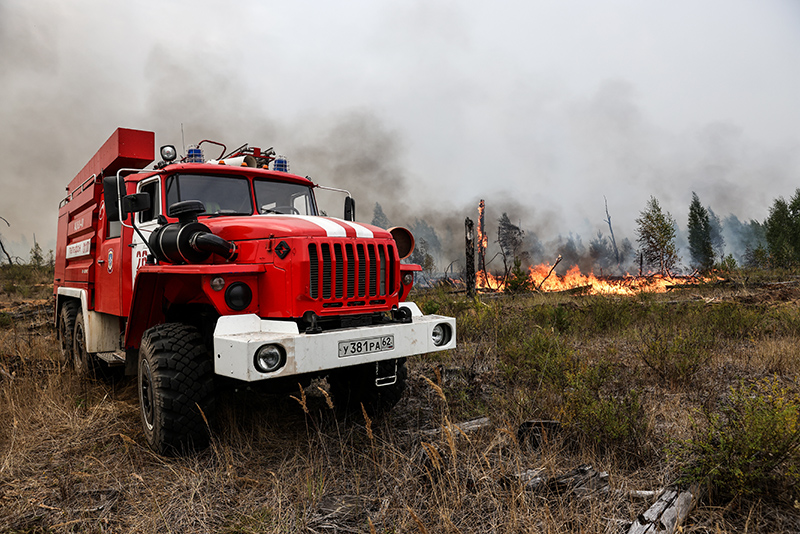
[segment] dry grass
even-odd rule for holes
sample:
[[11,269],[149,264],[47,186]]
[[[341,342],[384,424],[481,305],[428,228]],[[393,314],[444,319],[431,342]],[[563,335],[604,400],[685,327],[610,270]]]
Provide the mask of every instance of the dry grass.
[[[143,445],[135,389],[131,379],[116,383],[84,382],[59,367],[54,334],[35,318],[14,322],[0,330],[0,364],[9,376],[0,376],[0,532],[224,532],[228,533],[321,532],[617,532],[652,503],[630,497],[629,490],[653,490],[675,481],[678,473],[666,452],[673,440],[691,436],[690,417],[714,402],[738,379],[778,374],[789,383],[798,381],[797,334],[783,328],[715,341],[711,359],[684,382],[667,383],[641,361],[639,336],[632,328],[596,328],[587,319],[612,310],[588,311],[594,300],[548,296],[470,303],[446,295],[421,296],[421,304],[436,303],[442,313],[455,313],[466,327],[458,351],[411,360],[408,393],[391,414],[380,420],[337,417],[317,383],[293,398],[250,391],[226,392],[211,448],[193,456],[178,459],[158,457]],[[592,378],[583,372],[601,364],[610,368],[596,392],[601,399],[619,398],[632,389],[639,391],[642,432],[634,439],[600,443],[577,426],[549,436],[538,449],[516,439],[519,423],[530,418],[562,418],[570,387],[585,385],[594,394]],[[723,505],[701,505],[693,512],[683,532],[797,532],[800,528],[797,487],[773,498],[738,498]],[[556,339],[554,358],[563,356],[567,371],[583,379],[560,391],[536,374],[514,374],[504,367],[513,351],[525,352],[511,337],[509,322],[524,315],[546,333],[545,341]],[[552,474],[563,474],[582,463],[610,473],[610,492],[583,497],[526,491],[517,473],[545,467]],[[451,423],[482,416],[492,419],[489,428],[460,433]],[[725,300],[731,295],[717,293],[703,296]],[[551,310],[561,307],[572,311],[559,315]]]

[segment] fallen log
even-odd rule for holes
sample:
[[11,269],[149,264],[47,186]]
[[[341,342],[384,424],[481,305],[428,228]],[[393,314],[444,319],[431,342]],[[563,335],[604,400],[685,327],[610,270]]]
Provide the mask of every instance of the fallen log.
[[[465,433],[485,428],[491,425],[491,420],[487,417],[483,417],[459,423],[448,423],[447,428],[451,434],[461,433]],[[439,434],[443,431],[441,427],[436,429],[424,430],[419,433],[430,436],[434,436]]]
[[646,511],[638,515],[635,522],[630,527],[627,534],[673,534],[678,526],[685,520],[696,502],[697,489],[684,491],[674,488],[666,488],[661,494],[656,502]]
[[560,495],[564,495],[570,493],[581,496],[597,493],[606,493],[609,489],[608,472],[599,472],[590,465],[584,464],[563,475],[551,479],[547,484],[547,488],[551,491]]
[[585,496],[598,493],[607,493],[609,489],[608,472],[599,472],[590,465],[584,464],[562,475],[549,477],[544,468],[530,469],[516,474],[515,478],[524,484],[525,491],[539,491],[564,496],[568,495]]
[[33,319],[44,316],[45,317],[52,315],[52,307],[49,303],[45,304],[23,305],[16,308],[6,310],[1,312],[15,321],[20,321]]
[[578,295],[590,293],[592,289],[592,284],[588,284],[583,286],[579,286],[567,289],[556,291],[548,291],[549,294]]

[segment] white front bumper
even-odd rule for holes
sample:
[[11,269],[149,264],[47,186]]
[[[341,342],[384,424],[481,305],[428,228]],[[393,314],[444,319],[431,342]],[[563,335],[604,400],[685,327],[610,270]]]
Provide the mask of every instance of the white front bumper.
[[[244,381],[252,381],[318,372],[365,363],[386,360],[456,348],[456,326],[454,318],[435,315],[422,315],[416,306],[410,303],[402,304],[412,309],[412,322],[361,327],[330,331],[314,334],[299,333],[297,326],[293,321],[262,320],[256,314],[251,314],[219,317],[214,334],[214,358],[216,374]],[[394,335],[394,345],[392,350],[345,357],[339,357],[339,342],[364,340],[386,335]],[[254,355],[258,348],[267,343],[282,345],[286,353],[286,364],[276,372],[262,373],[254,365]],[[434,346],[432,339],[432,329],[441,322],[449,325],[452,334],[448,342],[440,346]]]

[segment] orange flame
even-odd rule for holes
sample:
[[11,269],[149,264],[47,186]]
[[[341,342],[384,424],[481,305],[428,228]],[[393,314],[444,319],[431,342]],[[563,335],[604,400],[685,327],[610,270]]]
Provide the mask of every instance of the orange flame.
[[484,200],[481,200],[478,207],[479,218],[478,219],[479,222],[477,231],[478,243],[478,247],[484,251],[488,248],[488,237],[484,230],[484,217],[485,205]]
[[[696,284],[701,281],[694,277],[676,277],[660,275],[642,276],[625,275],[621,277],[605,278],[598,278],[592,273],[585,275],[580,272],[580,268],[576,265],[572,267],[562,277],[554,273],[550,274],[551,267],[548,263],[530,267],[528,280],[531,284],[532,288],[544,292],[556,292],[574,290],[582,294],[599,295],[633,295],[643,292],[664,293],[672,286],[677,285]],[[483,290],[496,291],[503,291],[505,287],[502,277],[496,277],[489,273],[479,272],[476,275],[476,287]]]

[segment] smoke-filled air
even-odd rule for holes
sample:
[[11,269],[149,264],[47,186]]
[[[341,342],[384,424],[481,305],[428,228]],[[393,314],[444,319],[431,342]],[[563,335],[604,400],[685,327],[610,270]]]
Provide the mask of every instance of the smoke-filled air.
[[[0,238],[11,257],[26,258],[35,240],[45,251],[54,248],[58,205],[67,184],[118,126],[155,131],[157,144],[175,144],[181,152],[201,139],[274,148],[289,159],[290,171],[354,193],[358,221],[411,228],[430,273],[455,275],[464,269],[464,218],[478,222],[478,204],[484,199],[487,270],[503,271],[507,237],[525,267],[556,262],[561,275],[577,264],[583,273],[623,274],[641,269],[637,224],[652,198],[675,220],[678,273],[693,271],[687,226],[694,193],[716,224],[718,255],[745,262],[757,242],[751,221],[764,222],[775,199],[791,197],[800,183],[800,105],[800,5],[791,0],[680,2],[587,1],[557,2],[421,2],[268,3],[248,1],[227,5],[204,1],[134,2],[4,0],[0,5],[0,188]],[[320,195],[320,206],[328,215],[342,217],[342,197]]]

